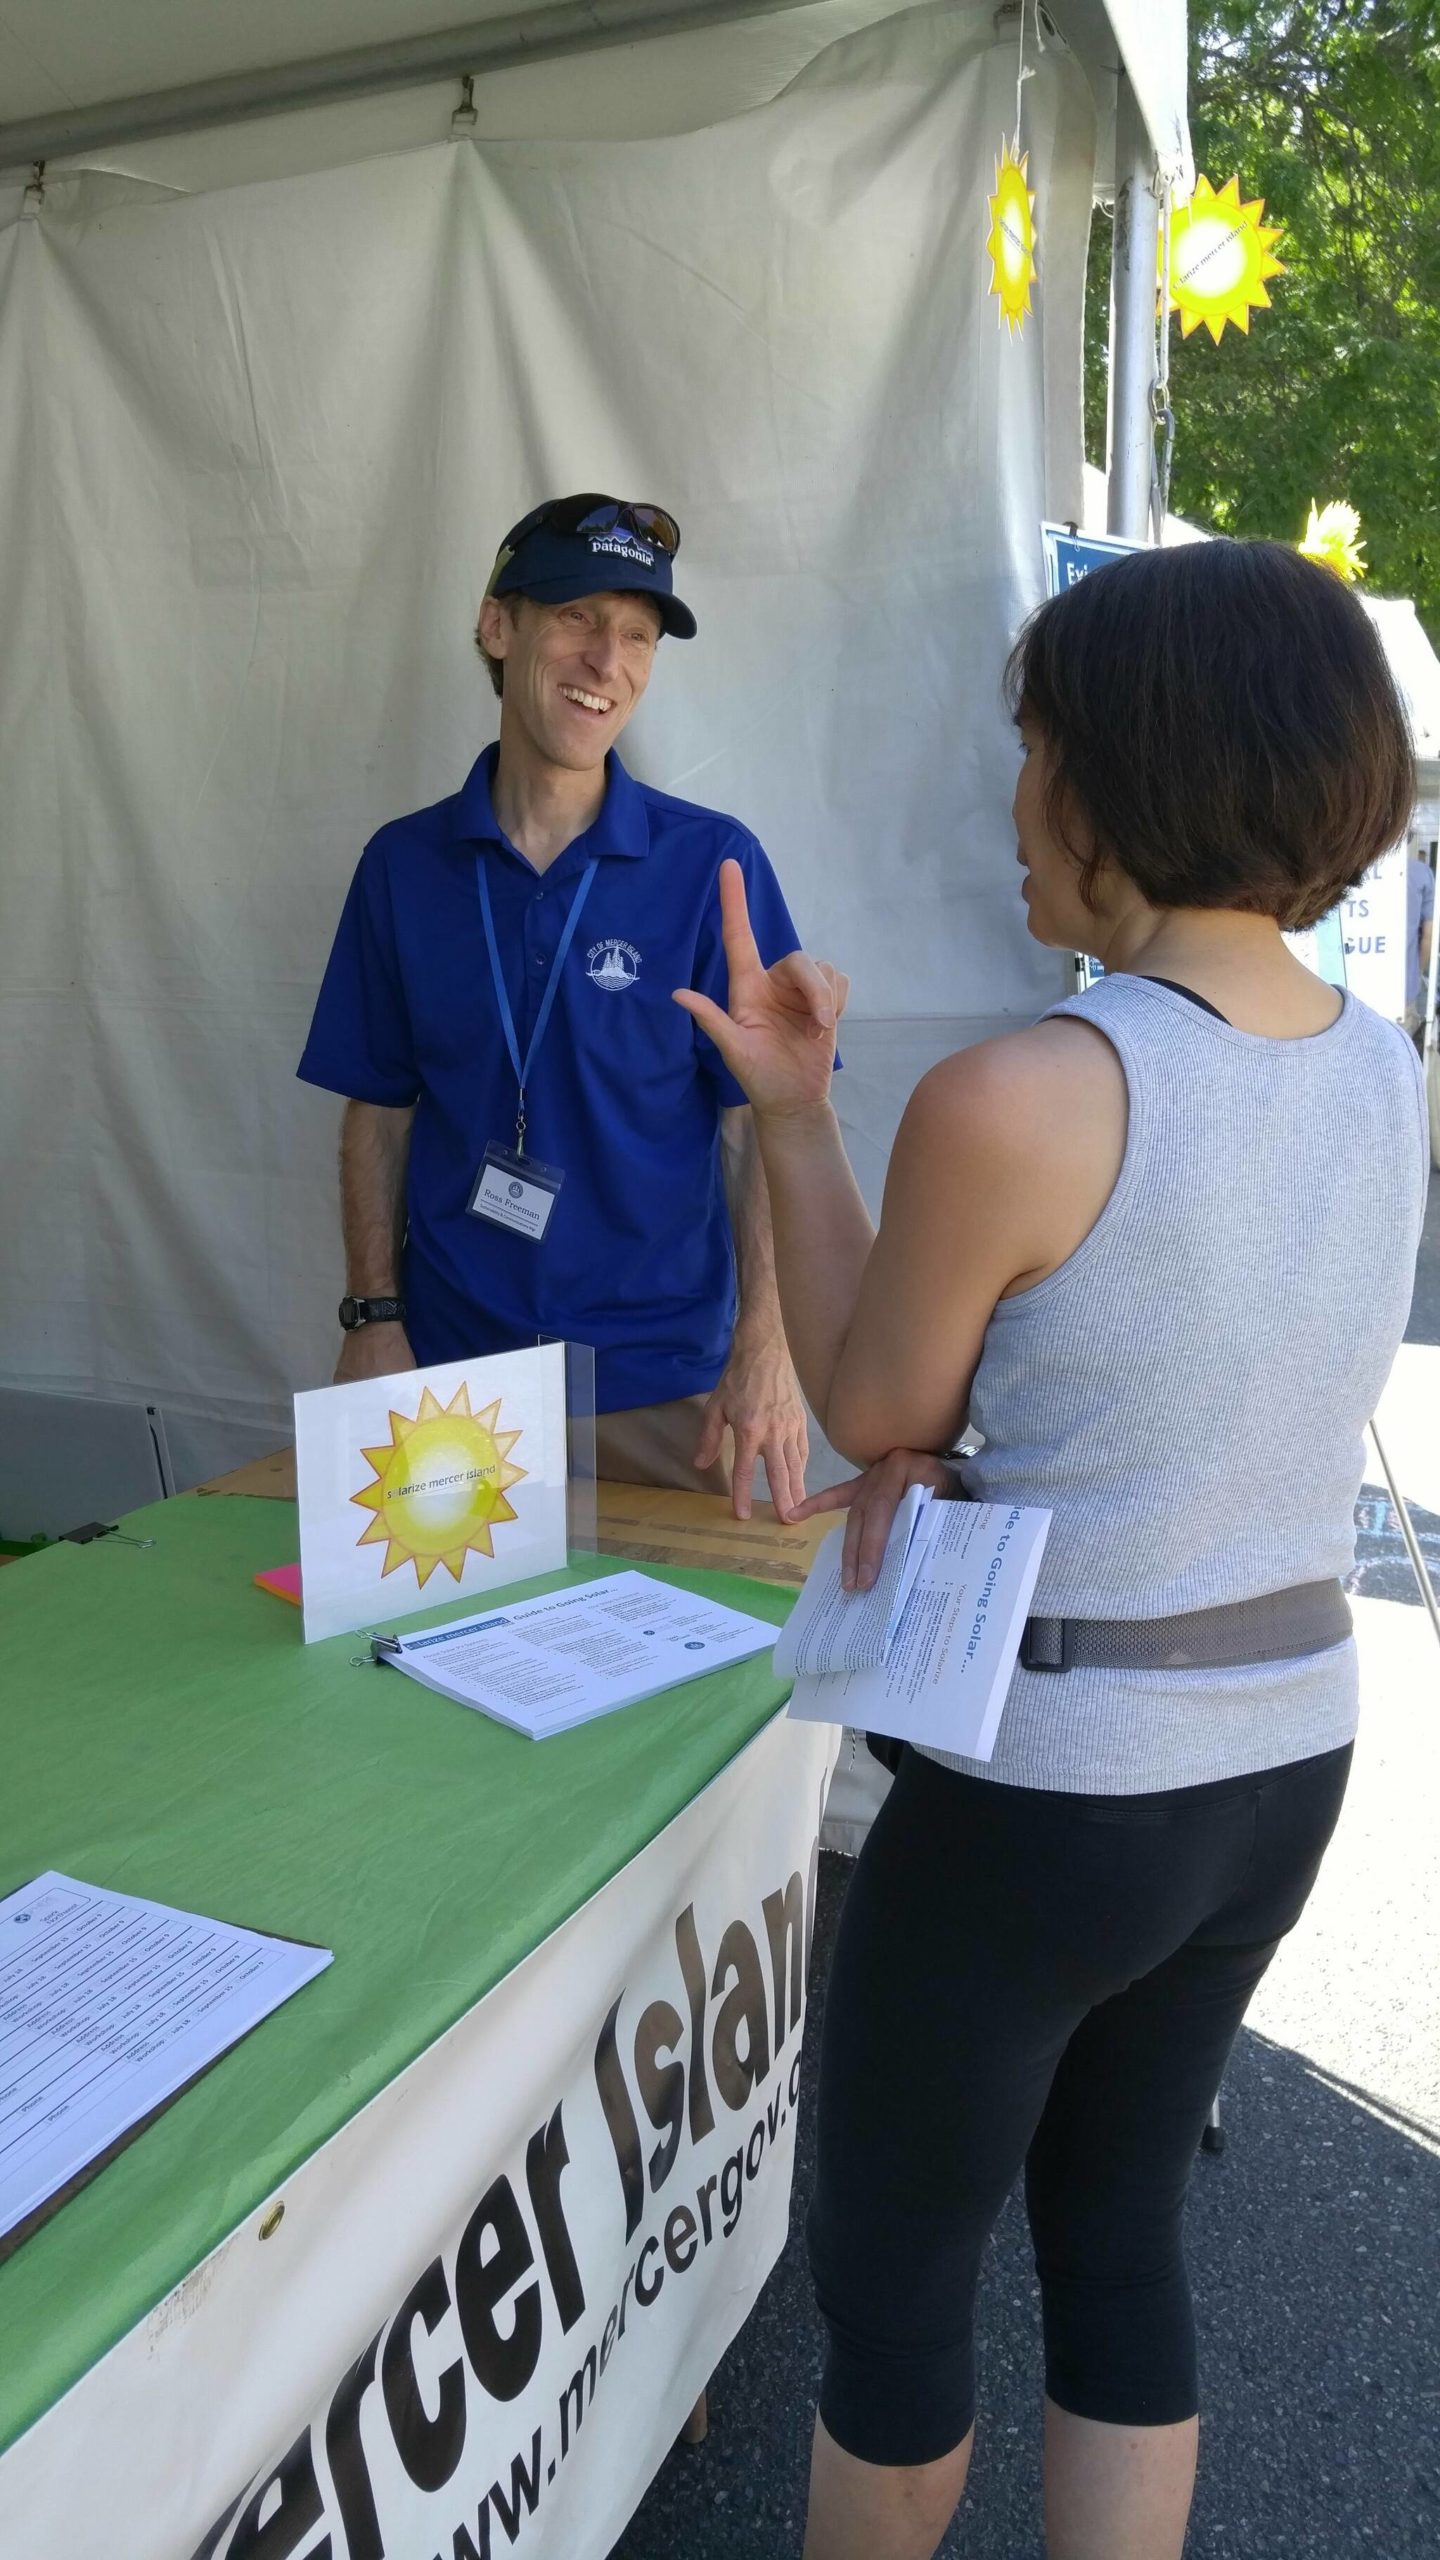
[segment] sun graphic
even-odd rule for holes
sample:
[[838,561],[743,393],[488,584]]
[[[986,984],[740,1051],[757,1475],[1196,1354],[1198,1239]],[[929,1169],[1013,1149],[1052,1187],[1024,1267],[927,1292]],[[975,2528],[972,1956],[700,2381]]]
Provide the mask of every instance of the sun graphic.
[[390,1411],[391,1441],[361,1451],[376,1480],[349,1499],[375,1515],[356,1544],[387,1543],[383,1576],[411,1562],[421,1588],[441,1564],[460,1581],[468,1551],[494,1558],[493,1528],[518,1517],[505,1495],[528,1472],[510,1462],[509,1454],[523,1434],[499,1429],[500,1399],[472,1415],[466,1381],[462,1381],[447,1407],[426,1387],[415,1419]]
[[1281,226],[1263,226],[1264,199],[1241,203],[1238,176],[1233,176],[1217,194],[1202,174],[1188,203],[1175,208],[1171,225],[1167,309],[1180,312],[1183,338],[1188,338],[1203,321],[1217,344],[1228,320],[1248,335],[1250,309],[1271,307],[1264,279],[1286,272],[1281,262],[1270,253]]
[[1313,559],[1328,567],[1346,584],[1365,577],[1364,542],[1360,538],[1360,517],[1357,510],[1345,501],[1331,501],[1322,510],[1312,499],[1304,537],[1297,546],[1302,555]]
[[1000,310],[1012,337],[1023,330],[1023,317],[1033,309],[1029,291],[1037,276],[1035,252],[1034,194],[1027,187],[1028,152],[1017,159],[1005,143],[996,165],[996,191],[987,201],[992,224],[985,244],[993,265],[989,292],[999,299]]

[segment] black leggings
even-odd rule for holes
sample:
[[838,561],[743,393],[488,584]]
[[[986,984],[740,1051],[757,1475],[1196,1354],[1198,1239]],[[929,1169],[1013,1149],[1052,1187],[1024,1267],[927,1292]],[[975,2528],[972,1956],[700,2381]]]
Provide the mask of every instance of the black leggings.
[[973,2305],[982,2250],[1021,2165],[1043,2306],[1047,2394],[1064,2410],[1137,2427],[1182,2421],[1197,2410],[1195,2340],[1180,2228],[1191,2164],[1235,2033],[1278,1942],[1299,1917],[1341,1808],[1350,1748],[1256,1775],[1158,1795],[1107,1798],[1016,1788],[951,1772],[907,1750],[848,1890],[827,1997],[819,2099],[817,2188],[809,2222],[811,2264],[830,2343],[819,2409],[830,2436],[855,2457],[889,2466],[935,2460],[960,2443],[974,2419]]

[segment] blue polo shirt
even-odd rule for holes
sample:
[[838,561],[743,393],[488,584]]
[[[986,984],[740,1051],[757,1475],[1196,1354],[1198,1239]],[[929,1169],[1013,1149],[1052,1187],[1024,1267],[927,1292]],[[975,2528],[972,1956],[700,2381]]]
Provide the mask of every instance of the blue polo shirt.
[[[611,754],[603,806],[593,826],[540,875],[499,829],[490,797],[495,748],[487,750],[457,796],[383,827],[366,847],[349,890],[298,1074],[353,1100],[415,1109],[408,1166],[403,1281],[410,1341],[421,1366],[565,1337],[595,1346],[597,1408],[606,1412],[709,1391],[727,1359],[735,1312],[733,1245],[720,1165],[720,1111],[746,1099],[709,1041],[671,997],[679,985],[727,999],[717,880],[724,857],[741,862],[758,946],[768,964],[798,944],[769,860],[738,822],[639,785]],[[545,1236],[538,1244],[466,1213],[487,1144],[514,1145],[517,1086],[494,993],[478,889],[477,857],[485,865],[500,956],[523,1058],[579,880],[592,858],[599,860],[527,1088],[527,1152],[565,1175]]]

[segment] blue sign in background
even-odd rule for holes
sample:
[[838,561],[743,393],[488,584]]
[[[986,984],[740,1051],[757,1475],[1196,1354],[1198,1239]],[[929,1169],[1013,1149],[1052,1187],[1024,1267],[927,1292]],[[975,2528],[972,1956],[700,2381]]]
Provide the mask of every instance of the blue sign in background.
[[1047,594],[1053,596],[1073,586],[1085,575],[1117,559],[1150,547],[1145,543],[1114,536],[1086,534],[1071,526],[1043,522],[1041,528],[1045,565]]

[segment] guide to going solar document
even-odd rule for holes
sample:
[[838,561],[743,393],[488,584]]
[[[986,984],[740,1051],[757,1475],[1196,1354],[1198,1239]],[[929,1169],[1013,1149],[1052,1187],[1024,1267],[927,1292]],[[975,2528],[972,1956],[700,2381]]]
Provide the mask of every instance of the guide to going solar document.
[[868,1593],[847,1592],[840,1581],[845,1526],[837,1525],[824,1542],[774,1653],[777,1674],[795,1681],[789,1712],[796,1719],[848,1725],[984,1761],[992,1754],[1037,1579],[1050,1519],[1048,1510],[936,1499],[928,1487],[911,1487],[896,1514],[879,1577]]
[[373,1656],[454,1701],[480,1711],[534,1740],[546,1737],[768,1650],[776,1637],[774,1626],[632,1569],[411,1634],[383,1634],[372,1637]]

